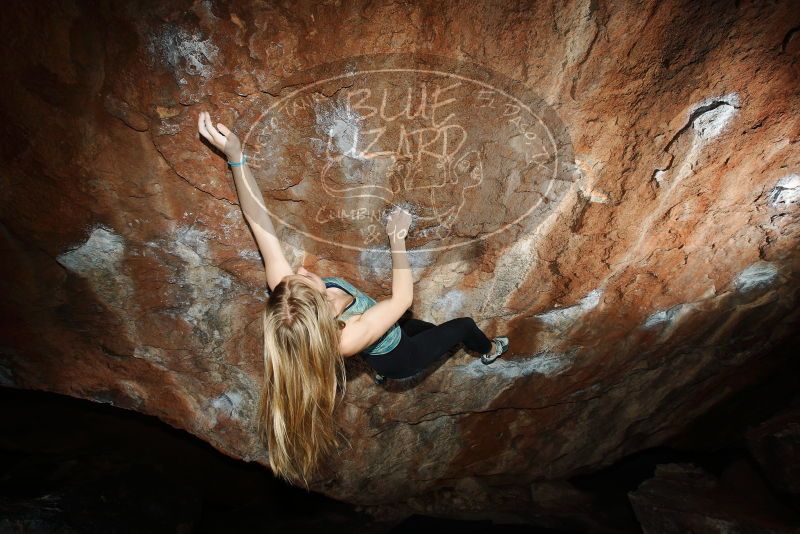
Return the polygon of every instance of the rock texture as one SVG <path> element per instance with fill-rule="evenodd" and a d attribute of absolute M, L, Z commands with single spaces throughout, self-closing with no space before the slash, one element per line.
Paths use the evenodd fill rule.
<path fill-rule="evenodd" d="M 800 407 L 795 407 L 786 410 L 755 428 L 751 429 L 747 436 L 748 448 L 770 481 L 773 487 L 797 498 L 800 494 Z"/>
<path fill-rule="evenodd" d="M 461 351 L 417 378 L 376 385 L 363 361 L 348 361 L 348 391 L 338 419 L 351 445 L 332 458 L 314 489 L 386 516 L 427 514 L 530 520 L 555 507 L 554 491 L 577 507 L 584 497 L 558 481 L 611 463 L 626 454 L 661 443 L 728 396 L 780 368 L 782 361 L 766 357 L 772 347 L 796 334 L 800 227 L 800 15 L 794 3 L 702 2 L 340 2 L 265 3 L 208 1 L 158 3 L 33 2 L 2 10 L 3 52 L 1 232 L 3 333 L 0 345 L 0 382 L 7 386 L 53 391 L 150 414 L 202 438 L 229 456 L 267 464 L 250 424 L 262 370 L 259 313 L 266 301 L 264 268 L 224 160 L 197 136 L 197 114 L 204 109 L 245 136 L 268 207 L 286 224 L 275 224 L 291 264 L 343 277 L 377 298 L 390 291 L 391 263 L 368 226 L 389 203 L 406 202 L 420 221 L 409 239 L 415 282 L 414 315 L 435 322 L 471 315 L 488 335 L 508 334 L 511 350 L 490 367 Z M 448 158 L 400 159 L 384 168 L 367 151 L 392 150 L 389 141 L 355 145 L 376 127 L 340 113 L 336 100 L 361 89 L 419 88 L 431 80 L 424 54 L 435 55 L 444 77 L 459 74 L 456 127 L 448 139 L 462 150 L 451 159 L 443 135 L 432 139 Z M 360 68 L 402 65 L 418 69 L 406 77 L 361 78 L 349 91 L 347 73 Z M 282 108 L 282 122 L 259 122 L 293 90 L 338 75 Z M 381 186 L 368 201 L 336 193 L 363 183 Z M 529 120 L 503 120 L 513 97 L 528 106 Z M 481 82 L 507 100 L 489 116 Z M 387 140 L 403 139 L 400 129 L 386 129 Z M 412 191 L 414 182 L 444 186 Z"/>
<path fill-rule="evenodd" d="M 744 463 L 739 465 L 732 477 L 742 479 L 748 484 L 736 491 L 727 484 L 692 464 L 666 464 L 657 466 L 654 478 L 646 481 L 634 492 L 628 494 L 644 533 L 674 533 L 695 532 L 714 533 L 743 532 L 797 532 L 796 518 L 791 511 L 770 501 L 767 488 L 759 485 L 758 480 Z"/>

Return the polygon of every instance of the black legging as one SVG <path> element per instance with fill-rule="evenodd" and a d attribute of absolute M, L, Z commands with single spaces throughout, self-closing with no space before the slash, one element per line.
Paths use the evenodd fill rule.
<path fill-rule="evenodd" d="M 444 322 L 439 325 L 413 318 L 401 318 L 398 322 L 401 328 L 401 341 L 391 352 L 379 355 L 361 353 L 361 357 L 380 374 L 388 378 L 404 378 L 412 376 L 420 372 L 436 361 L 456 344 L 463 342 L 467 349 L 483 354 L 489 352 L 492 347 L 491 341 L 480 329 L 471 317 L 461 317 Z"/>

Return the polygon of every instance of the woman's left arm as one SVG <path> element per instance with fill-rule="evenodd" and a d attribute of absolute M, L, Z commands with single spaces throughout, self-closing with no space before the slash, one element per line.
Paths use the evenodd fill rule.
<path fill-rule="evenodd" d="M 243 216 L 253 231 L 257 243 L 265 263 L 267 282 L 271 290 L 286 276 L 295 274 L 284 255 L 275 231 L 261 192 L 249 168 L 245 162 L 238 166 L 231 166 Z M 218 124 L 219 130 L 215 129 L 207 112 L 201 112 L 199 119 L 199 128 L 202 135 L 211 141 L 227 155 L 229 161 L 242 162 L 242 151 L 240 141 L 229 129 L 222 124 Z"/>

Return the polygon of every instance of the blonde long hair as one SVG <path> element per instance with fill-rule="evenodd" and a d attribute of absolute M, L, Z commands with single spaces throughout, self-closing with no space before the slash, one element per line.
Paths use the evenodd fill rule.
<path fill-rule="evenodd" d="M 333 415 L 340 385 L 343 397 L 346 390 L 345 360 L 338 350 L 340 333 L 345 324 L 333 315 L 323 294 L 300 280 L 287 278 L 276 285 L 262 314 L 264 341 L 264 375 L 258 407 L 256 424 L 259 438 L 268 450 L 269 464 L 275 475 L 293 484 L 301 482 L 308 489 L 308 480 L 316 474 L 322 460 L 340 444 L 338 433 Z"/>

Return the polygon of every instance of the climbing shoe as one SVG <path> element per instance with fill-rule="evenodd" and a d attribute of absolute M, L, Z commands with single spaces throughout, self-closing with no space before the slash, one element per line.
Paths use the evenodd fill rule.
<path fill-rule="evenodd" d="M 481 356 L 482 363 L 487 365 L 493 362 L 501 355 L 507 351 L 509 342 L 508 338 L 504 336 L 499 336 L 492 339 L 493 347 L 492 351 Z"/>

